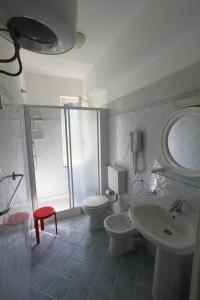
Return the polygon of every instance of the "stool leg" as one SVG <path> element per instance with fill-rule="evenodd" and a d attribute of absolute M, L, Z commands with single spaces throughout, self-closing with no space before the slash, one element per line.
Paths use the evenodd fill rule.
<path fill-rule="evenodd" d="M 35 227 L 36 237 L 37 243 L 40 243 L 39 230 L 38 221 L 36 218 L 34 222 L 35 222 Z"/>
<path fill-rule="evenodd" d="M 42 219 L 40 219 L 41 225 L 41 229 L 43 232 L 44 228 L 44 220 Z"/>
<path fill-rule="evenodd" d="M 55 220 L 55 222 L 56 234 L 58 233 L 57 228 L 57 220 L 56 211 L 54 214 Z"/>

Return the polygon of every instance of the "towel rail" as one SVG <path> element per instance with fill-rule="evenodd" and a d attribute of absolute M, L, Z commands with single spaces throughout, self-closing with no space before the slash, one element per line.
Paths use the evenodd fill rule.
<path fill-rule="evenodd" d="M 15 177 L 20 177 L 20 178 L 16 186 L 16 188 L 15 188 L 11 197 L 9 200 L 8 204 L 7 204 L 6 208 L 0 211 L 0 216 L 4 215 L 5 214 L 10 210 L 16 194 L 18 189 L 20 185 L 24 175 L 22 174 L 17 174 L 14 172 L 10 175 L 3 176 L 0 180 L 0 183 L 7 179 L 12 178 L 14 180 L 17 178 Z"/>

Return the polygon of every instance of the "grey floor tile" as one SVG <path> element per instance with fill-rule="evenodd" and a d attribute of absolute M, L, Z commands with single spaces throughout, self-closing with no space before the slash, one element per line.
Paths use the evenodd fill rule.
<path fill-rule="evenodd" d="M 49 268 L 65 276 L 70 279 L 75 279 L 79 270 L 81 266 L 81 264 L 80 263 L 69 258 L 63 255 L 58 255 L 57 257 L 52 260 L 51 265 L 49 265 Z"/>
<path fill-rule="evenodd" d="M 141 285 L 136 285 L 135 292 L 135 296 L 134 300 L 153 300 L 152 295 L 152 289 L 147 287 L 145 287 Z"/>
<path fill-rule="evenodd" d="M 59 300 L 63 298 L 67 293 L 69 293 L 73 285 L 73 281 L 70 280 L 65 277 L 61 276 L 57 276 L 55 280 L 49 285 L 46 291 L 46 293 L 53 297 L 54 297 Z"/>
<path fill-rule="evenodd" d="M 98 236 L 98 240 L 100 240 L 108 243 L 109 241 L 109 237 L 107 233 L 103 228 Z"/>
<path fill-rule="evenodd" d="M 46 295 L 44 294 L 41 299 L 42 300 L 55 300 L 55 298 L 51 297 L 52 296 Z M 37 297 L 36 300 L 38 300 Z"/>
<path fill-rule="evenodd" d="M 114 288 L 113 291 L 111 299 L 114 300 L 136 300 L 135 297 L 135 284 L 129 281 L 121 280 L 123 279 L 118 279 Z"/>
<path fill-rule="evenodd" d="M 56 236 L 45 232 L 40 232 L 40 243 L 38 244 L 37 245 L 35 235 L 32 239 L 32 251 L 37 251 L 41 253 L 44 251 L 46 251 L 49 247 L 49 243 L 51 243 L 51 242 L 55 237 Z"/>
<path fill-rule="evenodd" d="M 95 267 L 98 271 L 98 269 L 101 265 L 103 262 L 105 256 L 105 252 L 103 255 L 99 255 L 95 253 L 91 253 L 90 251 L 90 253 L 85 261 L 85 263 L 86 263 L 90 266 Z"/>
<path fill-rule="evenodd" d="M 67 240 L 73 231 L 72 229 L 70 230 L 71 229 L 61 228 L 58 233 L 58 236 L 60 239 Z"/>
<path fill-rule="evenodd" d="M 78 283 L 74 283 L 74 284 L 71 289 L 70 292 L 65 295 L 62 299 L 63 300 L 86 300 L 88 297 L 89 293 L 89 289 L 82 285 Z"/>
<path fill-rule="evenodd" d="M 129 261 L 137 264 L 138 263 L 139 263 L 141 255 L 140 250 L 138 249 L 134 249 L 136 250 L 131 251 L 127 253 L 126 253 L 122 256 L 123 260 Z"/>
<path fill-rule="evenodd" d="M 130 262 L 122 261 L 119 272 L 119 277 L 124 279 L 134 281 L 136 280 L 137 270 L 137 264 L 132 263 Z"/>
<path fill-rule="evenodd" d="M 73 230 L 70 236 L 69 236 L 67 240 L 72 243 L 79 244 L 82 239 L 84 236 L 84 235 L 78 232 L 74 231 Z"/>
<path fill-rule="evenodd" d="M 106 253 L 108 253 L 108 245 L 107 243 L 103 241 L 97 240 L 93 247 L 91 251 L 92 254 L 96 254 L 100 256 L 105 256 Z"/>
<path fill-rule="evenodd" d="M 119 272 L 122 261 L 122 257 L 118 257 L 112 256 L 112 255 L 108 253 L 109 254 L 106 254 L 101 268 L 102 270 L 110 273 L 115 274 Z"/>
<path fill-rule="evenodd" d="M 69 259 L 68 259 L 66 263 L 64 274 L 67 277 L 73 280 L 75 280 L 77 278 L 77 274 L 78 274 L 81 267 L 81 263 L 77 261 Z"/>
<path fill-rule="evenodd" d="M 94 289 L 96 289 L 100 288 L 105 291 L 108 295 L 109 294 L 112 292 L 116 277 L 116 275 L 101 271 L 100 271 L 97 277 L 94 285 Z"/>
<path fill-rule="evenodd" d="M 87 288 L 90 289 L 93 283 L 95 282 L 97 275 L 96 269 L 88 266 L 89 265 L 84 264 L 83 263 L 77 272 L 76 279 L 77 283 L 78 282 Z"/>
<path fill-rule="evenodd" d="M 51 249 L 48 248 L 48 249 L 42 252 L 43 253 L 38 253 L 36 252 L 32 254 L 32 264 L 39 264 L 48 266 L 54 257 L 57 255 L 55 251 Z"/>
<path fill-rule="evenodd" d="M 55 238 L 49 245 L 50 248 L 57 252 L 59 252 L 67 256 L 71 255 L 74 249 L 75 249 L 75 245 L 69 242 L 63 240 L 59 238 Z"/>
<path fill-rule="evenodd" d="M 146 266 L 153 267 L 154 267 L 155 259 L 147 250 L 143 249 L 140 252 L 139 264 Z"/>
<path fill-rule="evenodd" d="M 64 274 L 65 272 L 67 260 L 67 257 L 64 255 L 59 253 L 59 255 L 57 252 L 57 254 L 52 260 L 48 267 L 52 270 L 61 274 Z"/>
<path fill-rule="evenodd" d="M 46 225 L 45 226 L 44 231 L 47 232 L 54 234 L 56 233 L 55 223 L 54 225 L 54 223 L 50 223 Z M 58 223 L 58 230 L 60 226 L 59 225 Z"/>
<path fill-rule="evenodd" d="M 89 300 L 109 300 L 111 295 L 111 293 L 106 291 L 101 287 L 95 288 L 97 287 L 93 288 L 89 294 L 88 299 Z"/>
<path fill-rule="evenodd" d="M 27 300 L 37 300 L 35 299 L 40 300 L 41 300 L 43 296 L 43 293 L 42 293 L 38 290 L 34 288 L 31 288 L 30 291 L 29 295 L 29 299 Z"/>
<path fill-rule="evenodd" d="M 93 247 L 95 242 L 96 242 L 96 239 L 90 236 L 86 235 L 84 235 L 84 236 L 81 240 L 79 244 L 81 246 L 88 247 L 92 248 Z"/>
<path fill-rule="evenodd" d="M 37 288 L 42 291 L 45 291 L 51 283 L 52 281 L 56 279 L 57 274 L 54 272 L 53 272 L 47 268 L 39 265 L 39 266 L 34 267 L 32 271 L 31 278 L 31 286 Z"/>
<path fill-rule="evenodd" d="M 98 238 L 98 237 L 101 233 L 101 230 L 89 230 L 86 232 L 86 236 L 87 235 L 91 237 Z"/>
<path fill-rule="evenodd" d="M 84 218 L 84 219 L 78 222 L 76 227 L 76 231 L 82 233 L 86 233 L 88 231 L 89 225 L 89 218 Z"/>
<path fill-rule="evenodd" d="M 120 257 L 115 257 L 108 253 L 108 246 L 109 238 L 104 229 L 95 231 L 88 231 L 88 216 L 81 215 L 63 220 L 58 222 L 59 235 L 54 235 L 54 224 L 45 225 L 45 232 L 41 232 L 41 243 L 37 245 L 35 239 L 35 233 L 31 232 L 32 258 L 32 280 L 31 284 L 34 288 L 31 291 L 29 300 L 52 300 L 82 300 L 86 299 L 91 300 L 152 300 L 151 295 L 151 288 L 154 263 L 154 258 L 143 248 L 136 249 Z"/>
<path fill-rule="evenodd" d="M 152 287 L 153 277 L 153 275 L 154 269 L 151 267 L 140 265 L 138 265 L 137 272 L 136 281 L 142 285 L 144 285 L 148 287 Z"/>
<path fill-rule="evenodd" d="M 89 256 L 90 250 L 91 249 L 87 247 L 77 246 L 76 246 L 70 256 L 70 257 L 79 261 L 84 262 L 86 261 L 88 256 Z"/>
<path fill-rule="evenodd" d="M 53 298 L 49 295 L 45 294 L 42 292 L 34 288 L 31 288 L 30 291 L 29 298 L 25 300 L 55 300 L 55 298 Z"/>

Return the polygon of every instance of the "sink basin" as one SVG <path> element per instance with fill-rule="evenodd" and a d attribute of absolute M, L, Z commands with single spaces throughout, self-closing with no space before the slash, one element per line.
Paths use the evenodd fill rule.
<path fill-rule="evenodd" d="M 196 219 L 195 215 L 187 210 L 185 210 L 181 213 L 170 213 L 167 208 L 159 202 L 145 203 L 130 208 L 130 215 L 134 220 L 137 230 L 145 237 L 157 246 L 160 247 L 168 252 L 179 255 L 185 255 L 192 254 L 194 249 L 195 239 L 195 235 Z"/>

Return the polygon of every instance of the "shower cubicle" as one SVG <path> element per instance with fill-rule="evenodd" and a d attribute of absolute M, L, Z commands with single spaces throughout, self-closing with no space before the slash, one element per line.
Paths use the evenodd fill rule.
<path fill-rule="evenodd" d="M 64 106 L 49 106 L 25 105 L 24 108 L 26 127 L 27 147 L 32 198 L 34 208 L 44 206 L 53 206 L 58 211 L 64 211 L 83 206 L 82 205 L 85 198 L 105 192 L 107 182 L 107 111 L 104 109 Z"/>

